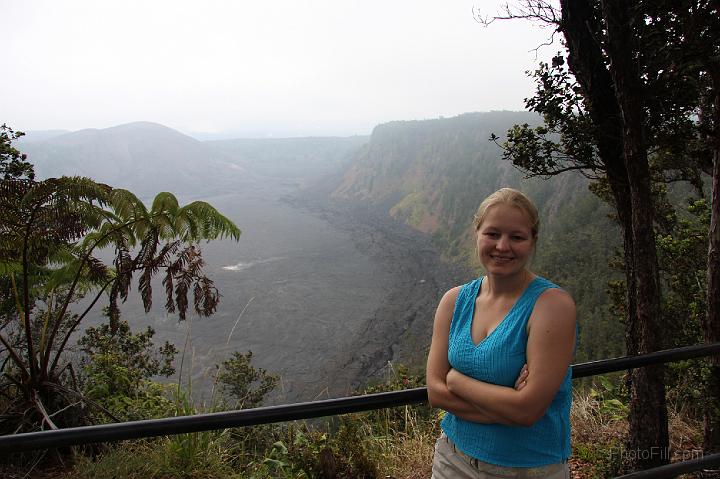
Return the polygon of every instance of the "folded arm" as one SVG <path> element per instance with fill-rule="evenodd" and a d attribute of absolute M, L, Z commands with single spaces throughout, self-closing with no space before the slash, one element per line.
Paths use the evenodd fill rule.
<path fill-rule="evenodd" d="M 481 423 L 497 423 L 500 418 L 490 412 L 482 410 L 469 401 L 450 391 L 447 386 L 446 379 L 451 368 L 448 361 L 448 346 L 450 326 L 457 296 L 460 288 L 456 287 L 448 291 L 441 300 L 435 315 L 432 340 L 428 359 L 426 375 L 429 402 L 431 406 L 446 410 L 466 420 Z"/>
<path fill-rule="evenodd" d="M 496 419 L 499 423 L 524 426 L 530 426 L 543 416 L 557 393 L 567 372 L 573 353 L 575 341 L 575 306 L 571 297 L 564 291 L 557 289 L 549 289 L 539 297 L 528 323 L 527 364 L 526 382 L 519 388 L 505 387 L 476 380 L 453 369 L 448 370 L 445 380 L 445 384 L 449 392 L 470 404 L 480 413 Z"/>

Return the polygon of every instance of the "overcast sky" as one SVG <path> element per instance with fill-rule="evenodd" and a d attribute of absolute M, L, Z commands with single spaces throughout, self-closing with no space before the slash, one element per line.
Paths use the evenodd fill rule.
<path fill-rule="evenodd" d="M 543 47 L 537 55 L 533 49 L 548 39 L 552 32 L 522 21 L 497 22 L 487 28 L 473 20 L 473 7 L 488 15 L 497 11 L 499 2 L 484 0 L 334 0 L 294 1 L 64 0 L 0 0 L 0 37 L 3 47 L 0 80 L 0 121 L 18 130 L 103 128 L 133 121 L 154 121 L 185 132 L 225 133 L 237 136 L 284 136 L 369 134 L 374 125 L 388 121 L 447 117 L 470 111 L 523 110 L 523 100 L 534 88 L 525 71 L 550 58 L 559 47 Z"/>

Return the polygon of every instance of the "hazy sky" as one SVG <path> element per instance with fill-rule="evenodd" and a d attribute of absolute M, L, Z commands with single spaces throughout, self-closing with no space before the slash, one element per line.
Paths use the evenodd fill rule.
<path fill-rule="evenodd" d="M 465 112 L 503 109 L 520 110 L 534 87 L 524 72 L 551 57 L 558 47 L 543 47 L 537 56 L 533 49 L 548 39 L 552 32 L 522 21 L 498 22 L 487 28 L 473 20 L 473 7 L 488 15 L 496 12 L 500 2 L 485 0 L 334 0 L 296 1 L 63 0 L 0 0 L 0 37 L 3 47 L 0 81 L 0 121 L 20 130 L 102 128 L 139 120 L 153 121 L 187 132 L 226 132 L 244 136 L 345 135 L 370 133 L 373 126 L 386 121 L 447 117 Z"/>

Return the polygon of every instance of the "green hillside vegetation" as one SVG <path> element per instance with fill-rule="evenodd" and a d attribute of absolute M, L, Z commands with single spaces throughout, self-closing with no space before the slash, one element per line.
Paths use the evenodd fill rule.
<path fill-rule="evenodd" d="M 621 244 L 618 227 L 609 216 L 611 209 L 587 189 L 590 181 L 578 174 L 569 174 L 550 179 L 527 179 L 507 161 L 502 161 L 502 149 L 488 139 L 494 134 L 500 135 L 515 123 L 539 123 L 538 117 L 527 112 L 467 113 L 454 118 L 406 122 L 393 122 L 376 127 L 368 143 L 358 151 L 333 194 L 337 198 L 367 201 L 374 203 L 392 215 L 417 229 L 430 234 L 447 259 L 479 267 L 474 257 L 474 236 L 471 225 L 475 210 L 484 197 L 504 185 L 525 191 L 536 202 L 541 214 L 540 239 L 532 267 L 536 272 L 557 282 L 572 293 L 577 303 L 581 335 L 577 359 L 581 361 L 623 354 L 622 325 L 608 312 L 608 281 L 620 279 L 620 274 L 607 266 Z"/>

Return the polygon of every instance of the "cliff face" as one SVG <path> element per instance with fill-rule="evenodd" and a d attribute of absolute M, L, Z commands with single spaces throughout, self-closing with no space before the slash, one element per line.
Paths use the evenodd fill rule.
<path fill-rule="evenodd" d="M 536 115 L 519 112 L 466 113 L 455 118 L 409 122 L 393 122 L 376 127 L 369 142 L 359 150 L 332 195 L 337 198 L 368 201 L 385 207 L 389 214 L 419 230 L 432 235 L 448 256 L 455 257 L 467 255 L 467 239 L 472 237 L 470 227 L 475 210 L 483 198 L 500 187 L 508 186 L 524 190 L 535 200 L 541 212 L 545 224 L 552 224 L 565 206 L 579 196 L 587 195 L 587 181 L 579 175 L 567 174 L 549 180 L 527 179 L 507 161 L 501 161 L 502 149 L 488 139 L 494 133 L 500 137 L 515 123 L 537 123 Z"/>
<path fill-rule="evenodd" d="M 609 268 L 608 261 L 619 244 L 619 234 L 616 226 L 608 217 L 610 209 L 589 192 L 587 179 L 576 173 L 567 173 L 547 179 L 527 179 L 507 161 L 502 161 L 502 148 L 488 140 L 493 132 L 501 138 L 512 124 L 537 123 L 538 117 L 524 112 L 467 113 L 454 118 L 406 122 L 393 122 L 376 127 L 368 143 L 358 150 L 331 194 L 339 199 L 369 202 L 414 228 L 428 234 L 445 257 L 476 267 L 472 219 L 478 205 L 491 192 L 506 186 L 522 190 L 534 200 L 541 215 L 540 238 L 532 266 L 533 270 L 555 281 L 573 294 L 577 302 L 581 327 L 588 336 L 620 339 L 622 328 L 608 316 L 605 292 L 608 280 L 617 277 Z M 581 344 L 580 358 L 600 357 L 619 353 L 619 350 L 607 349 L 605 343 L 602 350 L 589 343 Z"/>

